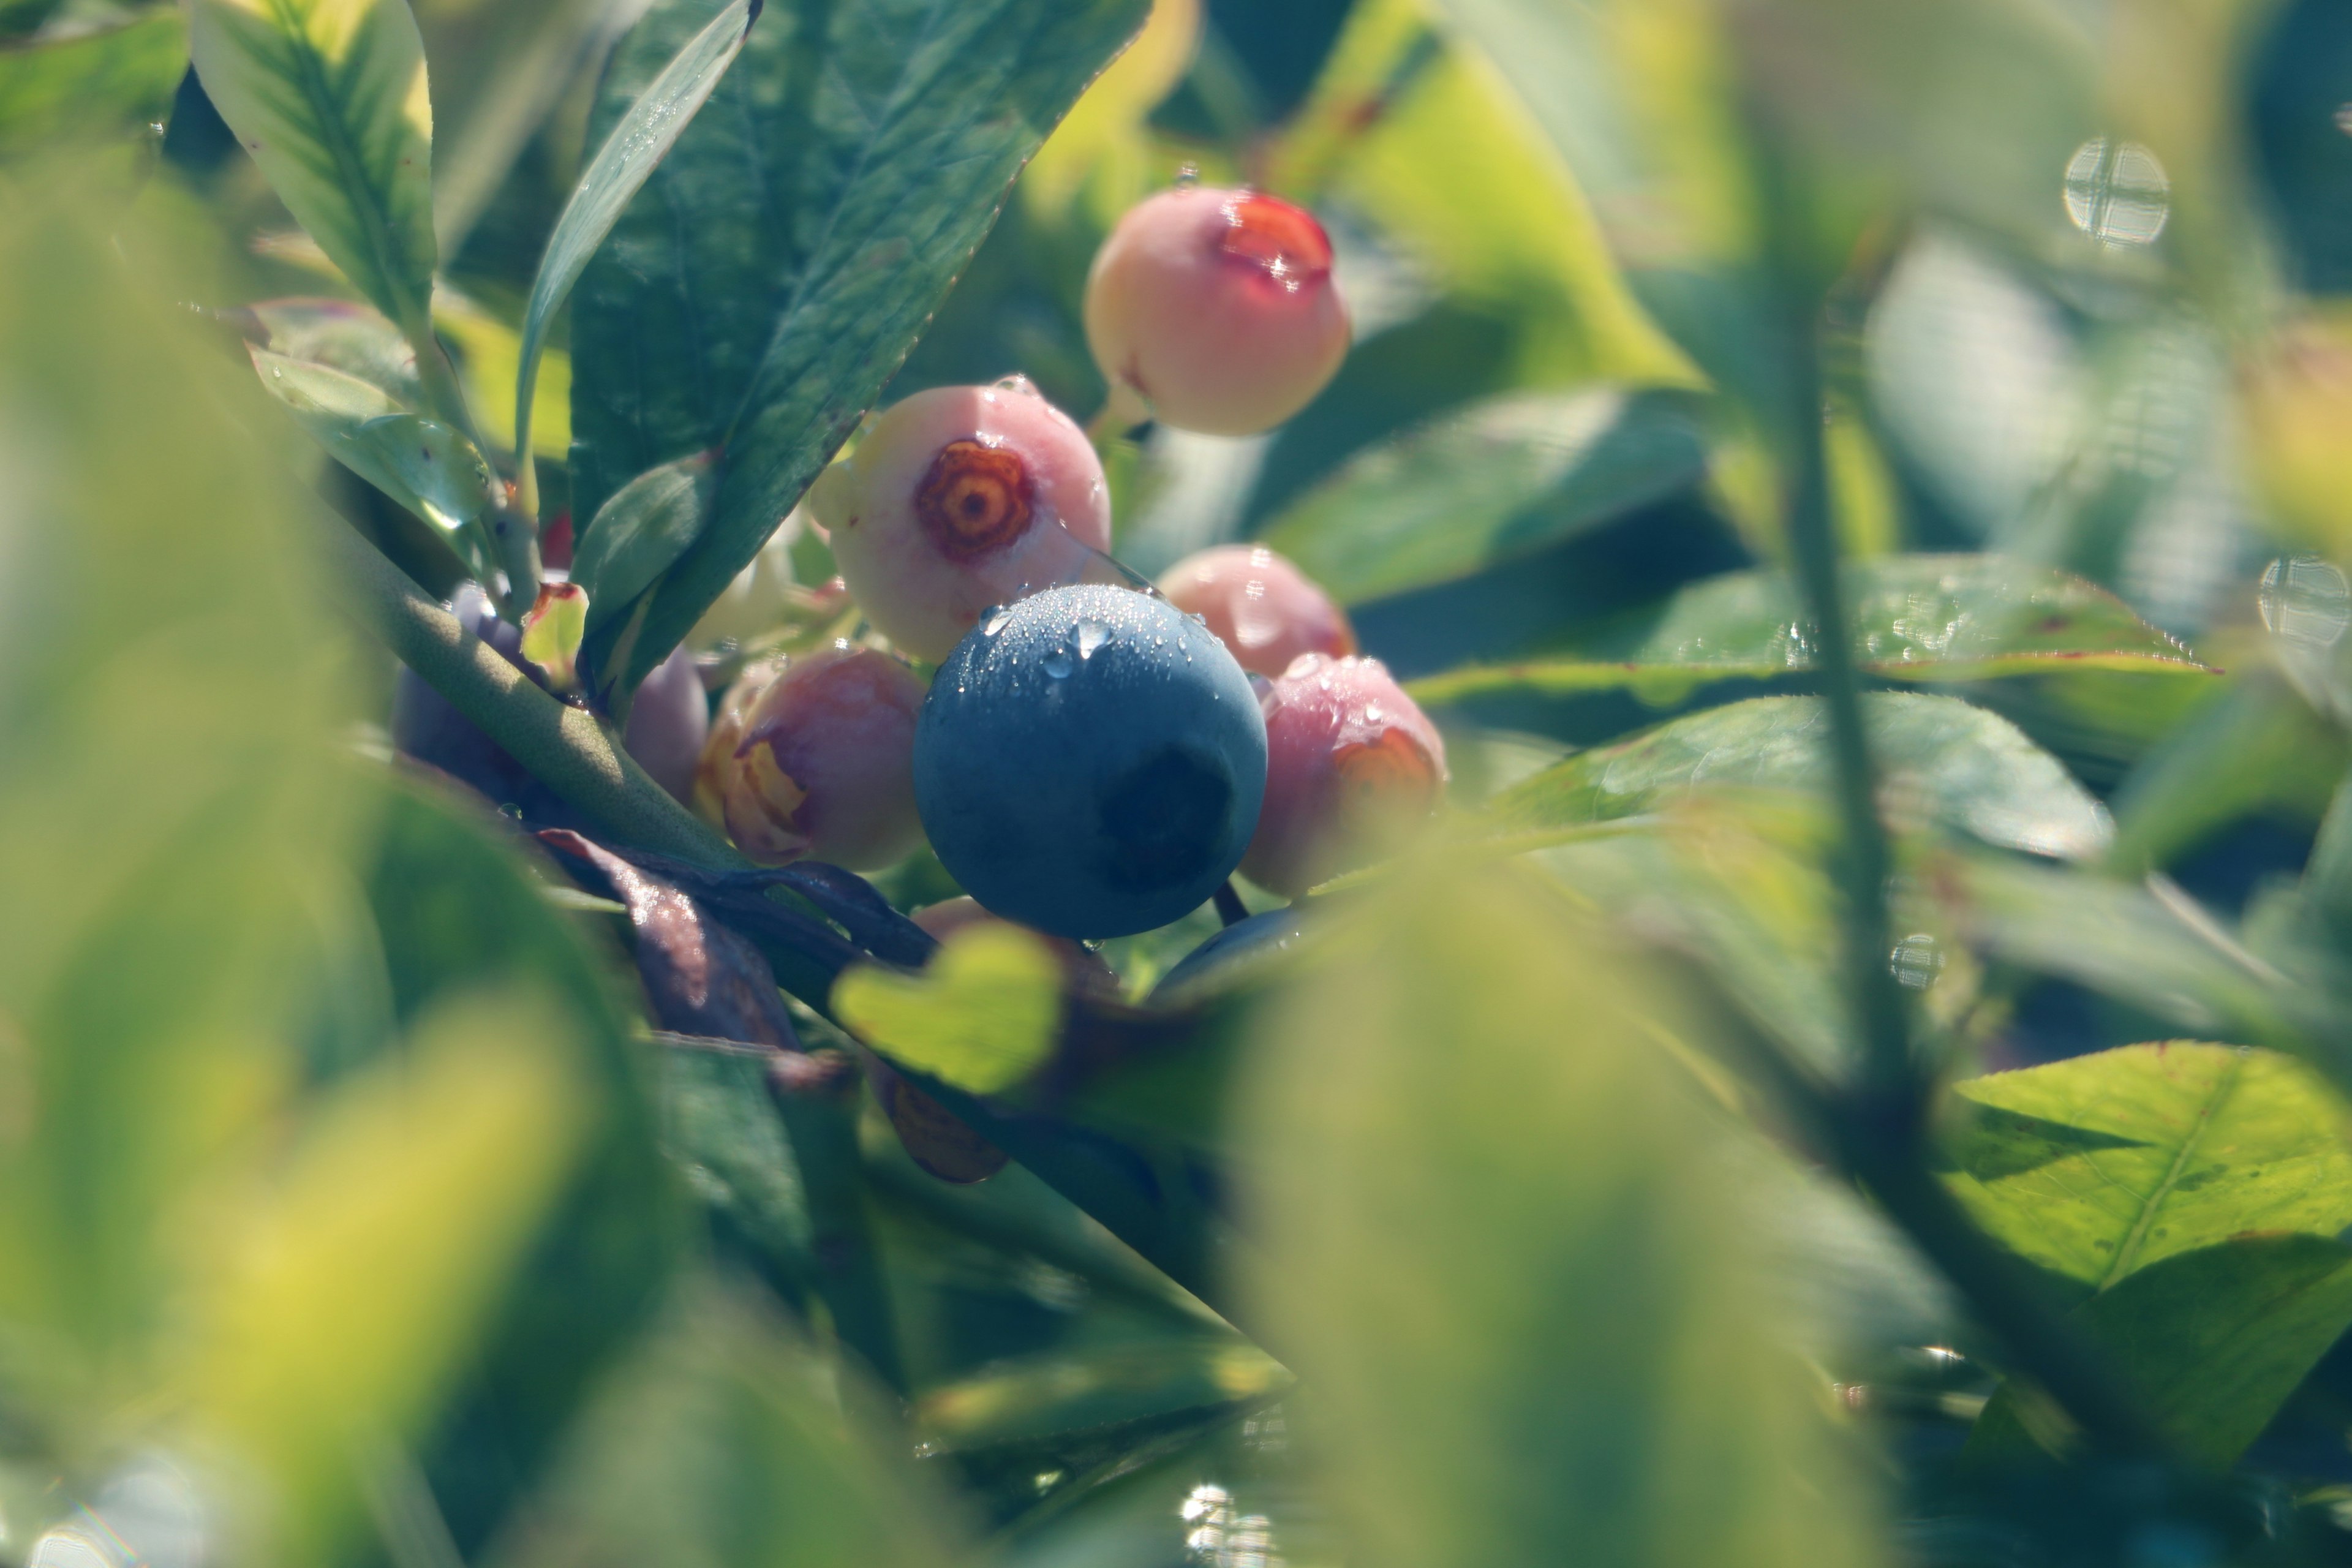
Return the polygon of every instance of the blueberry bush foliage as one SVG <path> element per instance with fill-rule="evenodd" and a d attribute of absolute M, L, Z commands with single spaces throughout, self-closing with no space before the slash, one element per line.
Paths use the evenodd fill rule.
<path fill-rule="evenodd" d="M 2284 1563 L 2352 1555 L 2352 14 L 2326 0 L 0 0 L 0 1565 L 1275 1566 Z M 1018 405 L 1056 467 L 976 416 L 909 455 L 871 415 L 950 387 L 923 410 Z M 917 479 L 965 532 L 919 574 L 882 514 Z M 1152 249 L 1088 274 L 1124 214 L 1225 234 L 1217 256 Z M 1043 507 L 1034 567 L 966 604 L 973 562 Z M 1343 862 L 1268 840 L 1404 798 Z M 1215 594 L 1224 545 L 1277 552 L 1196 623 L 1137 595 Z M 1240 675 L 1249 615 L 1280 613 L 1308 662 Z M 1084 880 L 1183 876 L 1174 918 Z M 1300 288 L 1326 290 L 1290 368 L 1269 365 Z M 890 645 L 928 608 L 954 618 L 938 647 Z M 1128 606 L 1063 626 L 1040 595 Z M 950 868 L 1038 927 L 985 918 Z"/>

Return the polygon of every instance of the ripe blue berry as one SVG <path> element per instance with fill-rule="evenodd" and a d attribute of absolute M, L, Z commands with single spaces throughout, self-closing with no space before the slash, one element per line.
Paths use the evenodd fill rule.
<path fill-rule="evenodd" d="M 1214 636 L 1163 601 L 1123 588 L 1087 584 L 1051 589 L 986 616 L 939 668 L 916 730 L 915 794 L 925 828 L 946 869 L 992 913 L 1052 934 L 1087 939 L 1129 934 L 1169 923 L 1203 902 L 1237 865 L 1255 826 L 1266 774 L 1265 726 L 1246 676 Z"/>

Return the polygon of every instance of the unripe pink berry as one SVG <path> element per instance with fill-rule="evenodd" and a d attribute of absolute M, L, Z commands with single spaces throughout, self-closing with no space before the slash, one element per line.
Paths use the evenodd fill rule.
<path fill-rule="evenodd" d="M 632 702 L 624 738 L 625 749 L 662 787 L 682 802 L 691 802 L 700 757 L 709 727 L 708 699 L 692 657 L 681 647 L 641 682 Z"/>
<path fill-rule="evenodd" d="M 1224 644 L 1245 671 L 1273 678 L 1280 675 L 1302 654 L 1317 652 L 1340 658 L 1356 651 L 1356 639 L 1345 615 L 1322 590 L 1288 561 L 1262 546 L 1235 544 L 1213 547 L 1181 561 L 1160 580 L 1162 594 L 1180 609 L 1200 617 Z"/>
<path fill-rule="evenodd" d="M 1152 196 L 1123 215 L 1094 259 L 1083 313 L 1090 347 L 1107 379 L 1140 394 L 1160 421 L 1182 429 L 1223 436 L 1257 434 L 1288 419 L 1315 397 L 1335 374 L 1350 343 L 1349 316 L 1331 279 L 1332 248 L 1316 218 L 1287 202 L 1252 190 L 1184 186 Z"/>
<path fill-rule="evenodd" d="M 1102 956 L 1076 941 L 1021 927 L 1044 942 L 1059 961 L 1069 986 L 1075 991 L 1107 997 L 1117 997 L 1120 987 L 1119 977 Z M 970 896 L 961 896 L 919 909 L 911 917 L 917 925 L 942 942 L 953 932 L 982 922 L 1003 922 Z"/>
<path fill-rule="evenodd" d="M 1268 777 L 1257 829 L 1240 868 L 1244 875 L 1273 891 L 1294 897 L 1381 852 L 1433 813 L 1447 775 L 1443 736 L 1376 658 L 1302 655 L 1263 695 L 1268 745 Z"/>
<path fill-rule="evenodd" d="M 901 859 L 922 840 L 911 780 L 914 726 L 925 695 L 923 685 L 901 662 L 876 649 L 839 644 L 748 672 L 730 691 L 704 748 L 695 790 L 698 807 L 722 826 L 745 855 L 761 864 L 780 865 L 806 857 L 855 868 L 880 868 Z"/>
<path fill-rule="evenodd" d="M 907 653 L 931 662 L 941 661 L 985 611 L 1032 588 L 1079 578 L 1091 553 L 1109 549 L 1109 495 L 1099 459 L 1083 430 L 1021 377 L 992 385 L 939 388 L 917 394 L 886 411 L 865 435 L 852 457 L 826 470 L 808 495 L 809 512 L 825 531 L 847 588 L 874 626 Z"/>

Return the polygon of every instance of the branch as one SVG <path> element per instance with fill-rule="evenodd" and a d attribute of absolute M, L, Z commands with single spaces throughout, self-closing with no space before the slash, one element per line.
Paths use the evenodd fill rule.
<path fill-rule="evenodd" d="M 346 523 L 336 518 L 320 531 L 350 607 L 367 630 L 538 778 L 612 838 L 713 868 L 736 869 L 749 865 L 719 834 L 690 814 L 635 764 L 588 711 L 559 702 L 473 635 Z"/>

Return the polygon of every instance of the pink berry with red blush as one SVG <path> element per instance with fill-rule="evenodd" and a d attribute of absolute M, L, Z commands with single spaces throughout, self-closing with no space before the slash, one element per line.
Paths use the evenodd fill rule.
<path fill-rule="evenodd" d="M 988 386 L 944 387 L 921 392 L 887 409 L 866 433 L 852 456 L 828 468 L 808 493 L 808 512 L 827 531 L 841 576 L 870 623 L 901 650 L 929 662 L 941 661 L 985 611 L 1033 587 L 1078 578 L 1091 556 L 1110 545 L 1109 497 L 1100 460 L 1083 430 L 1022 377 Z"/>
<path fill-rule="evenodd" d="M 1395 847 L 1434 812 L 1447 777 L 1444 738 L 1377 658 L 1306 654 L 1273 682 L 1262 697 L 1268 746 L 1267 783 L 1257 827 L 1240 868 L 1245 876 L 1272 890 L 1292 898 Z"/>
<path fill-rule="evenodd" d="M 926 688 L 907 666 L 880 650 L 841 643 L 748 673 L 731 689 L 704 748 L 696 784 L 697 806 L 721 825 L 745 855 L 761 864 L 779 865 L 807 858 L 859 869 L 880 868 L 901 859 L 922 841 L 912 782 L 913 734 Z"/>
<path fill-rule="evenodd" d="M 1200 618 L 1224 644 L 1245 671 L 1272 678 L 1280 676 L 1300 655 L 1315 652 L 1339 658 L 1356 652 L 1356 639 L 1347 617 L 1328 595 L 1287 560 L 1262 545 L 1234 544 L 1212 547 L 1180 562 L 1160 579 L 1161 593 L 1179 608 Z"/>
<path fill-rule="evenodd" d="M 1328 384 L 1346 356 L 1351 337 L 1348 312 L 1332 280 L 1332 246 L 1321 225 L 1301 207 L 1254 190 L 1187 186 L 1153 195 L 1124 214 L 1095 258 L 1083 307 L 1091 351 L 1108 381 L 1138 393 L 1160 422 L 1206 435 L 1251 435 L 1269 429 L 1297 414 Z"/>

